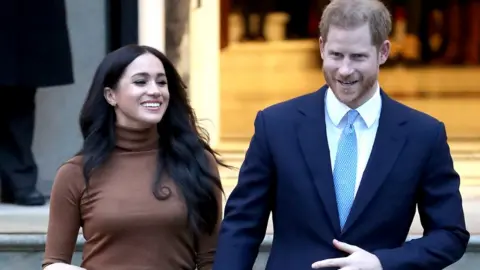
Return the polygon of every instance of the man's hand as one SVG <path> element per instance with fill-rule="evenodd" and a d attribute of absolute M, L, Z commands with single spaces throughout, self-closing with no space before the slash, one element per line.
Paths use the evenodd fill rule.
<path fill-rule="evenodd" d="M 318 269 L 330 267 L 339 267 L 339 270 L 382 270 L 381 264 L 378 258 L 374 255 L 356 246 L 350 245 L 333 239 L 333 243 L 336 248 L 350 254 L 348 257 L 342 258 L 328 259 L 316 262 L 312 264 L 312 269 Z"/>

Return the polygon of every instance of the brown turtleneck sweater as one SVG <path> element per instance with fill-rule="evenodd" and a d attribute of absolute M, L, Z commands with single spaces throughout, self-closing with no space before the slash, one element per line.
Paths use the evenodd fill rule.
<path fill-rule="evenodd" d="M 107 163 L 91 176 L 89 189 L 86 193 L 82 170 L 82 158 L 77 156 L 67 162 L 58 169 L 51 195 L 49 223 L 45 255 L 43 263 L 43 267 L 56 262 L 70 263 L 78 233 L 81 226 L 86 241 L 83 251 L 83 261 L 82 266 L 88 270 L 152 270 L 211 269 L 214 256 L 221 216 L 218 221 L 217 229 L 213 235 L 205 235 L 197 239 L 186 229 L 187 221 L 187 213 L 185 204 L 172 180 L 166 178 L 163 183 L 171 189 L 173 195 L 165 200 L 157 200 L 152 193 L 152 182 L 155 176 L 157 153 L 157 133 L 155 129 L 141 131 L 118 127 L 117 136 L 117 148 Z M 207 153 L 212 165 L 213 174 L 219 175 L 213 155 Z M 219 211 L 222 207 L 222 195 L 218 190 Z"/>

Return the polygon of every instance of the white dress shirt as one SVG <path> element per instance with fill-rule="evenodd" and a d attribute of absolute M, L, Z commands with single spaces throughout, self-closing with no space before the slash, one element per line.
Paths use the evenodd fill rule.
<path fill-rule="evenodd" d="M 358 150 L 357 151 L 357 169 L 355 190 L 355 194 L 357 193 L 363 174 L 368 162 L 377 132 L 382 103 L 379 86 L 377 82 L 377 89 L 374 95 L 365 103 L 356 109 L 359 114 L 354 123 L 356 133 Z M 340 102 L 329 87 L 325 97 L 325 119 L 327 136 L 330 153 L 331 167 L 333 172 L 339 140 L 347 121 L 346 116 L 347 112 L 351 109 L 346 105 Z"/>

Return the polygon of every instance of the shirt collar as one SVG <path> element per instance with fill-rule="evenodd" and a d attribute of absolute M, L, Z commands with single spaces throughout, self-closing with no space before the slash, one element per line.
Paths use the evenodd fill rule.
<path fill-rule="evenodd" d="M 370 128 L 380 116 L 381 107 L 382 103 L 380 93 L 380 88 L 377 82 L 376 86 L 376 90 L 373 96 L 366 102 L 356 109 L 361 117 L 368 128 Z M 328 88 L 325 98 L 326 110 L 329 117 L 333 124 L 338 127 L 346 114 L 351 108 L 339 101 L 333 93 L 332 88 Z"/>

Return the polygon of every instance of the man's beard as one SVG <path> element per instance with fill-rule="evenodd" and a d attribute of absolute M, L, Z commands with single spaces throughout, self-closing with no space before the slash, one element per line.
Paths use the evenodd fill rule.
<path fill-rule="evenodd" d="M 358 102 L 357 106 L 358 105 L 362 106 L 361 105 L 368 100 L 372 96 L 375 91 L 374 87 L 375 87 L 377 80 L 377 76 L 374 75 L 366 77 L 356 74 L 344 79 L 346 81 L 353 81 L 353 77 L 354 78 L 359 81 L 355 84 L 361 84 L 356 87 L 360 87 L 359 91 L 356 95 L 354 104 Z M 340 89 L 336 89 L 338 84 L 338 80 L 335 77 L 323 70 L 325 80 L 327 84 L 335 93 L 339 93 Z"/>

